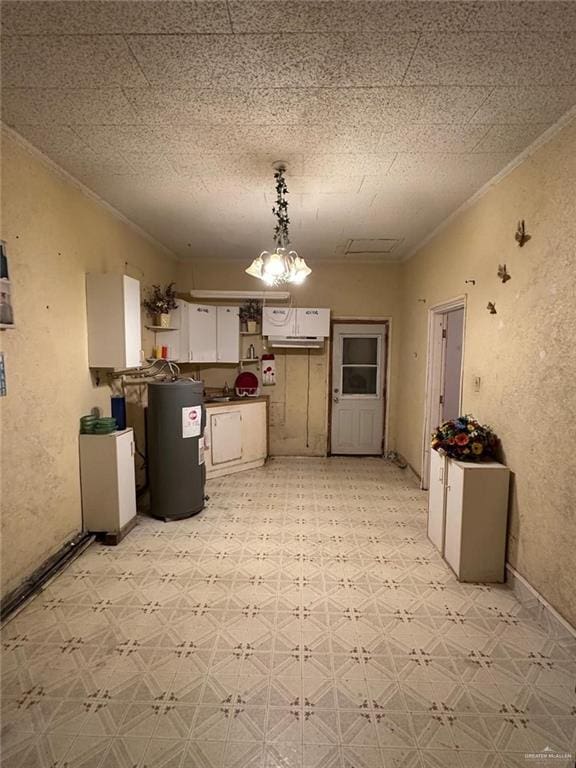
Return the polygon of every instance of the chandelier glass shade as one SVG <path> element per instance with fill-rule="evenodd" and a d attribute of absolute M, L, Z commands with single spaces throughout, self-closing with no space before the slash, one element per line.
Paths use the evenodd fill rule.
<path fill-rule="evenodd" d="M 301 284 L 311 272 L 304 259 L 300 257 L 296 251 L 289 250 L 288 213 L 288 204 L 286 197 L 288 190 L 284 178 L 284 167 L 279 167 L 274 175 L 277 195 L 276 205 L 271 209 L 277 220 L 274 232 L 274 240 L 277 247 L 273 252 L 262 251 L 260 255 L 254 259 L 250 266 L 245 270 L 247 274 L 260 279 L 269 286 L 277 286 L 285 284 Z"/>

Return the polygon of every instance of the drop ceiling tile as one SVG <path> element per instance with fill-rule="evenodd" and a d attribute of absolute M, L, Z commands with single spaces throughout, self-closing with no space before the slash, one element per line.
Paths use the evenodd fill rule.
<path fill-rule="evenodd" d="M 318 106 L 317 91 L 313 89 L 291 88 L 276 89 L 270 88 L 247 89 L 233 88 L 153 88 L 149 89 L 125 89 L 126 95 L 142 122 L 150 124 L 204 123 L 209 124 L 295 124 L 322 120 L 323 116 Z"/>
<path fill-rule="evenodd" d="M 332 177 L 373 175 L 380 176 L 387 173 L 397 155 L 393 153 L 385 154 L 316 154 L 306 155 L 304 159 L 304 175 L 311 176 L 322 176 L 328 179 Z"/>
<path fill-rule="evenodd" d="M 423 34 L 404 79 L 405 85 L 490 85 L 499 86 L 522 85 L 527 82 L 539 85 L 576 85 L 576 47 L 574 43 L 574 33 L 567 31 L 550 33 L 506 31 L 501 33 L 483 32 L 471 34 Z"/>
<path fill-rule="evenodd" d="M 317 92 L 318 113 L 324 115 L 324 119 L 336 121 L 355 122 L 360 119 L 364 122 L 396 125 L 404 123 L 467 123 L 490 93 L 490 87 L 429 86 L 423 87 L 390 86 L 365 88 L 359 87 L 322 89 Z"/>
<path fill-rule="evenodd" d="M 162 154 L 166 146 L 161 133 L 157 128 L 150 126 L 127 125 L 113 126 L 101 125 L 103 126 L 76 126 L 75 130 L 78 136 L 94 151 L 104 153 L 112 151 L 120 153 L 149 153 Z"/>
<path fill-rule="evenodd" d="M 58 125 L 90 124 L 94 125 L 105 124 L 117 125 L 137 122 L 136 114 L 120 88 L 94 89 L 55 89 L 25 88 L 4 88 L 2 95 L 2 110 L 3 120 L 11 125 L 16 123 L 32 125 L 43 125 L 47 123 Z"/>
<path fill-rule="evenodd" d="M 378 150 L 385 152 L 435 152 L 460 153 L 472 151 L 487 132 L 488 127 L 483 125 L 430 125 L 409 124 L 399 127 L 393 127 L 383 126 Z"/>
<path fill-rule="evenodd" d="M 576 6 L 569 0 L 558 2 L 547 0 L 540 2 L 524 1 L 516 2 L 488 0 L 484 2 L 413 0 L 408 3 L 394 0 L 295 0 L 230 0 L 229 5 L 235 32 L 300 32 L 326 30 L 330 31 L 373 30 L 415 31 L 444 30 L 513 30 L 518 28 L 547 29 L 576 29 Z"/>
<path fill-rule="evenodd" d="M 215 64 L 213 82 L 215 86 L 233 86 L 242 87 L 257 86 L 277 88 L 284 87 L 297 87 L 301 88 L 332 84 L 338 76 L 342 66 L 343 50 L 343 35 L 313 34 L 239 35 L 229 39 L 224 47 L 214 53 L 213 60 Z"/>
<path fill-rule="evenodd" d="M 333 85 L 355 86 L 353 85 L 368 86 L 395 85 L 401 83 L 419 38 L 418 33 L 407 33 L 395 34 L 383 32 L 379 34 L 367 33 L 345 34 L 341 65 L 331 83 Z"/>
<path fill-rule="evenodd" d="M 85 34 L 87 29 L 93 34 L 144 33 L 223 33 L 232 32 L 225 0 L 145 0 L 89 0 L 28 0 L 28 2 L 5 0 L 2 4 L 2 34 Z"/>
<path fill-rule="evenodd" d="M 103 35 L 67 36 L 57 35 L 49 36 L 39 35 L 35 36 L 4 36 L 2 42 L 2 65 L 3 85 L 10 87 L 81 88 L 96 88 L 118 85 L 146 86 L 145 80 L 125 41 L 121 36 Z"/>
<path fill-rule="evenodd" d="M 221 35 L 156 35 L 130 35 L 125 37 L 129 46 L 148 82 L 152 85 L 162 85 L 171 87 L 188 86 L 208 86 L 211 82 L 216 59 L 225 55 L 226 49 L 234 40 L 233 36 Z"/>
<path fill-rule="evenodd" d="M 568 110 L 576 104 L 576 86 L 541 87 L 531 86 L 517 87 L 500 87 L 493 89 L 489 96 L 470 120 L 475 123 L 498 124 L 551 123 L 556 121 Z"/>
<path fill-rule="evenodd" d="M 536 139 L 536 137 L 545 131 L 548 125 L 536 124 L 528 124 L 526 125 L 497 125 L 490 127 L 488 132 L 481 140 L 474 149 L 474 153 L 494 153 L 509 152 L 518 154 Z"/>
<path fill-rule="evenodd" d="M 173 153 L 186 153 L 191 155 L 207 152 L 221 154 L 224 147 L 229 153 L 274 155 L 280 160 L 287 154 L 300 154 L 309 150 L 368 153 L 375 151 L 380 135 L 380 128 L 368 125 L 350 125 L 334 126 L 313 124 L 297 126 L 271 125 L 262 125 L 176 126 L 160 129 L 167 149 Z"/>

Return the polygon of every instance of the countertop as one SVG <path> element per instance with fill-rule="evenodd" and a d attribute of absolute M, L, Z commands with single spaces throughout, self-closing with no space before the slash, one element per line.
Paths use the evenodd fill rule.
<path fill-rule="evenodd" d="M 256 402 L 268 402 L 269 398 L 267 395 L 263 395 L 255 397 L 233 397 L 230 401 L 209 402 L 205 402 L 204 404 L 206 408 L 224 407 L 234 405 L 244 405 Z"/>

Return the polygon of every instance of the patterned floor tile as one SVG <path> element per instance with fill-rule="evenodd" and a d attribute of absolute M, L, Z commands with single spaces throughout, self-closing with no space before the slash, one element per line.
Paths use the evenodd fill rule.
<path fill-rule="evenodd" d="M 426 538 L 426 498 L 409 475 L 379 459 L 272 460 L 262 469 L 209 481 L 210 504 L 201 516 L 167 524 L 145 517 L 118 547 L 91 546 L 2 629 L 2 766 L 8 768 L 309 768 L 527 768 L 526 753 L 554 752 L 554 766 L 572 765 L 576 744 L 576 641 L 534 621 L 504 585 L 460 584 Z"/>

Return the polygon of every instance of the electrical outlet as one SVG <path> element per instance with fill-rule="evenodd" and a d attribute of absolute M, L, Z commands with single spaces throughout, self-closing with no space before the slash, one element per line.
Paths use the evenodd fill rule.
<path fill-rule="evenodd" d="M 475 376 L 473 380 L 473 388 L 474 392 L 480 392 L 481 384 L 481 379 L 479 376 Z"/>

